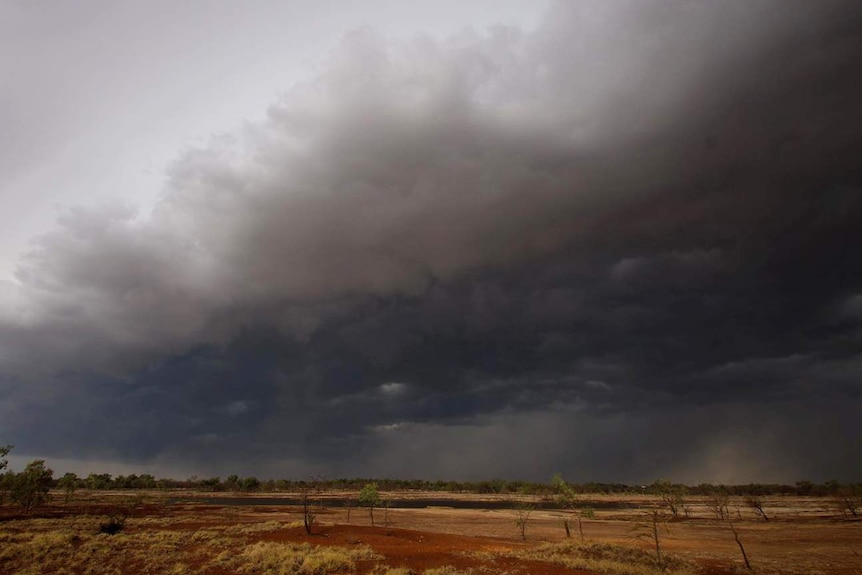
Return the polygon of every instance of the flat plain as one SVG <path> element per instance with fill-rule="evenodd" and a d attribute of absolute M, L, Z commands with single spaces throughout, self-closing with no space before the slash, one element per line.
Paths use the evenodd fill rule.
<path fill-rule="evenodd" d="M 692 496 L 687 502 L 688 514 L 673 518 L 663 513 L 654 525 L 653 512 L 662 510 L 660 498 L 644 495 L 583 495 L 578 509 L 591 509 L 578 527 L 577 517 L 537 497 L 416 492 L 382 493 L 391 507 L 374 509 L 374 527 L 368 509 L 344 506 L 356 493 L 323 493 L 313 497 L 314 524 L 310 536 L 305 530 L 297 493 L 251 495 L 191 492 L 81 491 L 66 503 L 60 493 L 53 493 L 50 504 L 28 513 L 7 505 L 0 508 L 0 574 L 76 574 L 88 575 L 149 573 L 233 575 L 246 573 L 305 574 L 347 573 L 384 575 L 533 574 L 609 573 L 623 575 L 772 573 L 841 575 L 862 574 L 862 521 L 842 515 L 828 498 L 774 497 L 764 499 L 768 522 L 735 498 L 729 503 L 730 518 L 749 559 L 752 570 L 746 569 L 729 521 L 715 517 L 704 500 Z M 531 508 L 523 535 L 516 525 L 517 509 Z M 660 563 L 656 558 L 655 534 L 663 557 Z M 563 521 L 569 520 L 570 538 L 566 534 Z M 116 533 L 109 533 L 111 524 L 120 526 Z"/>

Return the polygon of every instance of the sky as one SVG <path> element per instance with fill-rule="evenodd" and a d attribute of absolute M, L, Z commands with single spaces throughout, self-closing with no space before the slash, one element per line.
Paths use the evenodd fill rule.
<path fill-rule="evenodd" d="M 854 1 L 583 0 L 559 2 L 368 2 L 86 1 L 74 3 L 0 2 L 0 443 L 14 444 L 11 468 L 42 457 L 57 471 L 304 478 L 308 476 L 547 480 L 558 471 L 571 481 L 733 483 L 862 478 L 862 176 L 862 8 Z"/>

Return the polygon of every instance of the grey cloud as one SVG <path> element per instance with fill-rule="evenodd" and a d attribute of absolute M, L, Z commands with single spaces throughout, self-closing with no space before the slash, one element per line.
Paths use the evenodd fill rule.
<path fill-rule="evenodd" d="M 448 280 L 475 267 L 509 265 L 564 248 L 600 241 L 604 231 L 590 229 L 619 210 L 617 202 L 668 185 L 641 176 L 678 168 L 673 152 L 689 155 L 687 143 L 666 122 L 689 120 L 686 111 L 637 109 L 637 119 L 624 118 L 631 108 L 608 98 L 637 96 L 639 101 L 667 107 L 672 94 L 684 98 L 704 73 L 728 60 L 779 25 L 738 10 L 699 6 L 677 32 L 652 27 L 668 6 L 622 10 L 620 5 L 609 3 L 553 15 L 554 26 L 567 23 L 563 30 L 541 30 L 534 37 L 497 29 L 487 38 L 457 38 L 442 46 L 426 39 L 393 47 L 367 30 L 349 34 L 322 76 L 288 94 L 270 113 L 270 121 L 253 127 L 237 141 L 225 138 L 176 162 L 167 196 L 150 219 L 138 225 L 125 214 L 70 214 L 24 263 L 19 277 L 38 294 L 62 285 L 60 301 L 36 304 L 67 317 L 81 315 L 84 324 L 100 323 L 105 336 L 144 349 L 154 341 L 175 343 L 178 348 L 202 340 L 215 316 L 287 303 L 325 300 L 353 294 L 418 295 L 434 280 Z M 692 202 L 684 199 L 666 215 L 647 223 L 661 230 Z M 714 48 L 688 55 L 703 36 L 715 37 Z M 663 146 L 644 146 L 644 130 L 654 139 L 669 138 Z M 725 26 L 737 31 L 731 42 L 716 36 Z M 647 72 L 670 69 L 669 77 L 658 81 Z M 564 41 L 569 49 L 551 53 L 547 45 Z M 592 29 L 584 17 L 598 18 L 605 26 Z M 529 74 L 548 68 L 533 85 Z M 614 174 L 606 174 L 608 161 L 616 163 Z"/>
<path fill-rule="evenodd" d="M 848 406 L 827 403 L 818 406 L 835 417 L 827 426 L 808 409 L 799 404 L 748 405 L 729 402 L 696 409 L 671 408 L 632 416 L 596 416 L 585 412 L 535 411 L 498 414 L 458 425 L 408 424 L 375 431 L 374 441 L 379 443 L 373 458 L 365 462 L 359 457 L 349 463 L 371 474 L 469 479 L 500 477 L 548 479 L 552 473 L 561 472 L 570 480 L 645 483 L 665 476 L 692 483 L 706 482 L 793 481 L 805 477 L 827 480 L 833 471 L 843 467 L 860 444 L 852 423 L 852 414 L 859 404 Z M 829 449 L 822 449 L 823 443 L 844 435 L 848 438 Z"/>
<path fill-rule="evenodd" d="M 860 243 L 860 149 L 859 12 L 850 2 L 798 3 L 583 2 L 557 4 L 535 33 L 500 27 L 482 35 L 466 32 L 445 41 L 383 39 L 368 29 L 349 33 L 320 75 L 288 92 L 260 121 L 177 159 L 163 199 L 149 217 L 119 207 L 69 211 L 20 264 L 20 286 L 0 291 L 0 393 L 4 393 L 4 430 L 29 437 L 29 449 L 92 457 L 175 458 L 218 472 L 205 458 L 216 447 L 251 445 L 234 463 L 262 470 L 305 470 L 455 473 L 465 461 L 479 462 L 463 473 L 534 474 L 574 470 L 595 460 L 594 476 L 610 480 L 665 475 L 668 468 L 688 477 L 719 472 L 717 462 L 748 436 L 765 452 L 811 434 L 833 445 L 816 459 L 835 474 L 859 472 L 836 437 L 847 433 L 858 444 L 859 430 L 850 423 L 815 430 L 825 410 L 858 405 L 861 265 L 850 247 Z M 803 448 L 787 447 L 766 462 L 753 452 L 727 476 L 766 478 L 813 471 Z M 759 439 L 751 417 L 773 430 Z M 469 441 L 446 450 L 469 429 Z M 580 437 L 571 452 L 562 437 Z M 404 465 L 385 463 L 393 452 Z"/>

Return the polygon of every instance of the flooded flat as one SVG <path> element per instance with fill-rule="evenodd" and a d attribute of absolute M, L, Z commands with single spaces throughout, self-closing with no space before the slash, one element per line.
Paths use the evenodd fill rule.
<path fill-rule="evenodd" d="M 510 509 L 517 506 L 520 502 L 516 500 L 494 499 L 415 498 L 390 499 L 385 506 L 392 509 L 413 509 L 442 508 L 484 510 L 495 510 Z M 299 506 L 303 501 L 297 497 L 269 497 L 215 496 L 211 497 L 196 496 L 194 497 L 179 497 L 168 499 L 167 504 L 195 504 L 230 507 L 239 506 Z M 578 507 L 606 510 L 625 509 L 636 509 L 638 504 L 622 501 L 602 501 L 583 501 Z M 337 498 L 323 497 L 318 500 L 323 506 L 336 508 L 357 507 L 356 502 Z M 560 510 L 561 506 L 556 501 L 531 501 L 530 506 L 535 509 L 550 510 Z"/>

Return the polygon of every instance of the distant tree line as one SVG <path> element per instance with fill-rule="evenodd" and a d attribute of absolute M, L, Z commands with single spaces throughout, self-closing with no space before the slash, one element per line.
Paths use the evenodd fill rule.
<path fill-rule="evenodd" d="M 808 481 L 797 481 L 794 485 L 772 483 L 768 484 L 754 483 L 730 485 L 703 483 L 692 486 L 660 480 L 646 486 L 641 486 L 641 490 L 647 494 L 663 496 L 669 491 L 685 495 L 702 496 L 710 496 L 716 493 L 720 493 L 729 496 L 780 496 L 784 495 L 803 496 L 836 496 L 849 489 L 862 493 L 862 483 L 847 483 L 843 484 L 835 480 L 831 480 L 821 483 L 816 483 Z"/>
<path fill-rule="evenodd" d="M 62 478 L 54 478 L 51 470 L 45 467 L 43 459 L 34 461 L 22 472 L 4 471 L 7 466 L 6 457 L 13 446 L 0 446 L 0 505 L 7 496 L 28 499 L 24 493 L 32 489 L 46 493 L 49 488 L 63 489 L 69 498 L 77 489 L 102 490 L 158 489 L 245 493 L 306 492 L 310 489 L 318 491 L 360 491 L 369 484 L 375 484 L 380 491 L 419 491 L 488 494 L 523 495 L 556 498 L 559 494 L 559 484 L 497 479 L 477 481 L 435 481 L 416 479 L 345 478 L 325 480 L 259 479 L 253 476 L 230 475 L 224 479 L 219 477 L 201 478 L 194 476 L 184 480 L 161 478 L 148 474 L 116 475 L 91 473 L 84 478 L 67 472 Z M 575 494 L 644 494 L 662 497 L 671 507 L 687 496 L 717 496 L 755 497 L 784 495 L 840 497 L 851 493 L 854 497 L 862 496 L 862 483 L 842 484 L 834 480 L 819 483 L 799 481 L 792 485 L 782 484 L 760 484 L 720 485 L 705 483 L 692 486 L 663 480 L 658 480 L 648 485 L 592 482 L 567 484 Z"/>
<path fill-rule="evenodd" d="M 80 479 L 74 474 L 66 474 L 66 482 L 73 481 L 77 489 L 107 490 L 146 489 L 167 489 L 196 490 L 208 492 L 251 493 L 303 492 L 313 488 L 319 491 L 361 491 L 368 483 L 375 483 L 380 491 L 424 491 L 446 493 L 494 494 L 555 497 L 558 489 L 552 484 L 520 481 L 493 480 L 469 482 L 357 478 L 308 481 L 304 480 L 276 479 L 261 480 L 256 477 L 231 475 L 224 479 L 217 477 L 203 478 L 193 477 L 183 480 L 164 478 L 158 479 L 149 474 L 112 476 L 108 474 L 92 474 Z M 720 485 L 703 483 L 692 486 L 664 481 L 657 481 L 648 485 L 611 484 L 590 482 L 569 484 L 577 494 L 626 494 L 645 494 L 666 498 L 671 505 L 675 496 L 710 496 L 718 492 L 729 496 L 836 496 L 850 489 L 862 494 L 862 484 L 842 484 L 836 481 L 817 483 L 801 481 L 793 485 L 779 484 L 760 484 Z M 59 480 L 54 480 L 52 487 L 58 487 Z"/>

